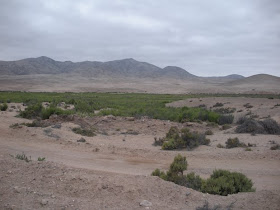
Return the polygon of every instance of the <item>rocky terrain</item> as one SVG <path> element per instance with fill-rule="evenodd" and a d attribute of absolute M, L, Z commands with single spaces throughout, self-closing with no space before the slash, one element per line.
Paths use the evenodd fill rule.
<path fill-rule="evenodd" d="M 190 73 L 181 68 L 173 66 L 168 66 L 163 69 L 151 64 L 137 61 L 133 59 L 128 59 L 105 62 L 88 61 L 75 63 L 70 61 L 63 62 L 54 60 L 47 57 L 40 57 L 38 58 L 30 58 L 17 61 L 0 61 L 0 91 L 21 91 L 44 92 L 128 92 L 181 94 L 198 93 L 209 93 L 213 94 L 218 93 L 266 94 L 270 93 L 275 94 L 280 94 L 280 78 L 272 75 L 260 74 L 245 78 L 240 75 L 230 75 L 222 77 L 200 77 Z"/>

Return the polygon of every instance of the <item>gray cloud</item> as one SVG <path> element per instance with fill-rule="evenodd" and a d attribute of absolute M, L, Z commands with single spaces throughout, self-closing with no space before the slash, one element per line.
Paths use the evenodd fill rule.
<path fill-rule="evenodd" d="M 0 44 L 1 48 L 0 55 L 0 60 L 12 60 L 45 55 L 58 60 L 70 60 L 74 61 L 93 60 L 99 60 L 104 61 L 132 57 L 141 61 L 146 61 L 162 67 L 169 65 L 174 65 L 182 67 L 194 74 L 206 76 L 211 75 L 225 75 L 235 73 L 247 76 L 259 73 L 267 73 L 280 76 L 280 1 L 274 0 L 233 0 L 229 1 L 219 0 L 206 1 L 190 0 L 157 1 L 143 0 L 84 0 L 80 1 L 70 0 L 36 0 L 10 0 L 1 2 L 0 13 Z"/>

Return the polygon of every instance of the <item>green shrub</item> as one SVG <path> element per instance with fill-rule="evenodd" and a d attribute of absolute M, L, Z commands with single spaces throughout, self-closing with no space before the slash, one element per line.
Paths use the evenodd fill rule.
<path fill-rule="evenodd" d="M 199 175 L 197 175 L 193 172 L 192 172 L 186 175 L 186 187 L 191 188 L 195 190 L 200 191 L 202 186 L 203 180 Z"/>
<path fill-rule="evenodd" d="M 191 150 L 199 146 L 200 145 L 208 145 L 210 142 L 210 140 L 206 138 L 204 134 L 200 134 L 196 132 L 190 132 L 190 130 L 186 128 L 184 128 L 180 130 L 176 127 L 171 127 L 165 138 L 162 141 L 162 149 L 167 150 L 179 149 L 186 148 L 187 150 Z"/>
<path fill-rule="evenodd" d="M 256 190 L 253 188 L 253 184 L 251 180 L 247 178 L 244 174 L 236 172 L 232 172 L 225 170 L 215 170 L 208 180 L 206 180 L 202 185 L 202 192 L 212 194 L 214 194 L 226 196 L 229 194 L 233 194 L 241 192 L 252 192 Z"/>
<path fill-rule="evenodd" d="M 52 107 L 47 108 L 43 108 L 41 113 L 41 117 L 44 121 L 44 119 L 49 119 L 50 116 L 54 114 L 59 115 L 66 113 L 61 109 L 56 107 L 50 106 Z"/>
<path fill-rule="evenodd" d="M 218 120 L 218 124 L 222 125 L 227 124 L 232 124 L 234 119 L 234 116 L 232 115 L 221 115 Z"/>
<path fill-rule="evenodd" d="M 186 158 L 178 154 L 174 159 L 167 172 L 161 171 L 158 169 L 152 172 L 151 176 L 157 176 L 161 178 L 166 181 L 170 181 L 176 184 L 194 189 L 200 191 L 211 194 L 223 195 L 226 196 L 226 195 L 241 192 L 250 192 L 254 191 L 253 185 L 252 181 L 243 174 L 236 172 L 232 172 L 225 170 L 215 170 L 208 180 L 204 180 L 199 176 L 192 172 L 184 176 L 184 171 L 187 170 L 188 164 Z"/>
<path fill-rule="evenodd" d="M 45 157 L 38 157 L 38 159 L 36 160 L 41 161 L 45 161 Z"/>
<path fill-rule="evenodd" d="M 24 118 L 31 119 L 33 119 L 37 117 L 41 117 L 41 113 L 43 109 L 43 106 L 40 104 L 33 104 L 35 105 L 31 105 L 27 107 L 24 111 L 21 111 L 19 115 Z"/>
<path fill-rule="evenodd" d="M 24 153 L 20 154 L 17 154 L 15 157 L 16 159 L 23 160 L 27 162 L 30 162 L 31 161 L 31 157 L 28 158 Z"/>
<path fill-rule="evenodd" d="M 9 108 L 8 107 L 7 103 L 3 103 L 5 104 L 0 105 L 0 109 L 1 111 L 5 111 Z"/>
<path fill-rule="evenodd" d="M 68 110 L 63 110 L 53 105 L 49 106 L 51 107 L 45 108 L 40 104 L 29 105 L 24 111 L 21 111 L 19 115 L 24 118 L 31 119 L 38 118 L 45 119 L 49 119 L 50 116 L 54 114 L 60 115 L 65 114 L 70 114 L 73 112 Z"/>
<path fill-rule="evenodd" d="M 228 149 L 238 147 L 246 147 L 246 145 L 244 143 L 240 142 L 238 138 L 237 137 L 235 138 L 230 138 L 226 141 L 225 145 L 226 143 L 226 148 Z"/>
<path fill-rule="evenodd" d="M 84 129 L 77 127 L 79 128 L 73 128 L 72 131 L 77 134 L 79 134 L 83 136 L 85 136 L 92 137 L 96 135 L 92 129 Z"/>

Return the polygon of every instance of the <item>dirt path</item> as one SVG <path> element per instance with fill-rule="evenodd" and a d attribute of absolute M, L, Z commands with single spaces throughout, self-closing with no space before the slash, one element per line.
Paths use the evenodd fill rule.
<path fill-rule="evenodd" d="M 4 154 L 19 154 L 23 152 L 34 160 L 35 160 L 39 157 L 46 157 L 48 161 L 51 161 L 64 164 L 65 165 L 71 167 L 108 172 L 123 174 L 138 175 L 150 175 L 154 169 L 158 168 L 167 170 L 170 163 L 172 162 L 173 156 L 166 156 L 166 158 L 156 159 L 139 158 L 137 155 L 133 156 L 125 156 L 118 154 L 93 152 L 85 151 L 77 145 L 68 146 L 63 143 L 60 144 L 48 141 L 41 141 L 35 138 L 31 140 L 27 138 L 21 138 L 13 133 L 13 136 L 5 135 L 5 130 L 0 130 L 3 135 L 0 139 L 1 149 L 0 147 L 0 152 Z M 280 188 L 280 177 L 279 160 L 268 160 L 258 159 L 254 160 L 238 159 L 234 160 L 226 157 L 220 160 L 211 158 L 205 159 L 204 157 L 200 158 L 195 156 L 187 158 L 190 165 L 188 171 L 193 171 L 200 174 L 205 178 L 209 176 L 215 168 L 219 168 L 242 172 L 249 176 L 255 183 L 257 190 L 276 190 Z M 187 152 L 183 152 L 182 154 L 187 154 Z"/>

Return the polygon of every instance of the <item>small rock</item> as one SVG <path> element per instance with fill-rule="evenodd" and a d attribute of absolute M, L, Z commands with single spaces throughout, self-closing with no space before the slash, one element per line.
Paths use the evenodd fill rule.
<path fill-rule="evenodd" d="M 191 193 L 192 192 L 186 192 L 186 194 L 188 197 Z"/>
<path fill-rule="evenodd" d="M 48 202 L 48 200 L 46 199 L 42 199 L 41 201 L 41 205 L 46 205 Z"/>
<path fill-rule="evenodd" d="M 140 206 L 149 207 L 153 206 L 152 205 L 152 203 L 146 200 L 144 200 L 140 202 Z"/>
<path fill-rule="evenodd" d="M 14 190 L 16 193 L 20 193 L 20 189 L 17 185 L 16 187 L 15 185 Z"/>
<path fill-rule="evenodd" d="M 136 119 L 133 117 L 126 117 L 125 119 L 128 121 L 134 121 Z"/>
<path fill-rule="evenodd" d="M 77 140 L 77 142 L 85 142 L 87 141 L 83 138 L 79 138 L 81 139 Z"/>
<path fill-rule="evenodd" d="M 60 129 L 61 128 L 61 124 L 56 124 L 52 126 L 51 127 L 51 128 Z"/>

